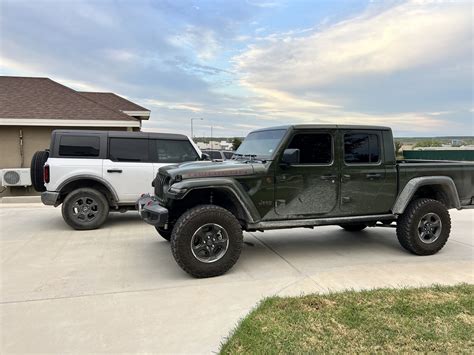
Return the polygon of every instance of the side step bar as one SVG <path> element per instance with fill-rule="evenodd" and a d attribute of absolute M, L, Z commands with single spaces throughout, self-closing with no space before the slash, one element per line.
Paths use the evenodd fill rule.
<path fill-rule="evenodd" d="M 282 229 L 288 228 L 309 227 L 327 225 L 334 225 L 348 223 L 388 221 L 394 221 L 397 219 L 397 215 L 391 214 L 385 214 L 381 215 L 372 215 L 360 216 L 340 217 L 322 218 L 312 219 L 300 219 L 286 220 L 264 221 L 253 223 L 247 225 L 247 230 L 259 230 Z"/>

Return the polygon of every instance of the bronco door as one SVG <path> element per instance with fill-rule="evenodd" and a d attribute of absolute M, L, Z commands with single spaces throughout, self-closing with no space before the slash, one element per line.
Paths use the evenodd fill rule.
<path fill-rule="evenodd" d="M 290 139 L 286 149 L 300 149 L 300 163 L 290 165 L 280 164 L 281 158 L 276 167 L 275 186 L 275 210 L 278 215 L 288 218 L 294 218 L 327 215 L 331 215 L 336 209 L 338 204 L 339 176 L 338 166 L 334 147 L 336 146 L 337 130 L 324 130 L 319 129 L 314 131 L 305 130 L 300 132 L 295 131 Z"/>

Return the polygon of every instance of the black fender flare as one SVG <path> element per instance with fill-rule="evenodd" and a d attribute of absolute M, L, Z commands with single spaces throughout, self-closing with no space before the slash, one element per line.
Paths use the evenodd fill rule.
<path fill-rule="evenodd" d="M 452 208 L 461 209 L 461 205 L 456 186 L 455 185 L 453 179 L 447 176 L 429 176 L 427 177 L 419 177 L 411 179 L 406 185 L 399 195 L 392 209 L 393 214 L 402 214 L 418 189 L 423 186 L 440 186 L 448 199 L 448 204 L 447 209 Z"/>
<path fill-rule="evenodd" d="M 246 216 L 246 221 L 249 223 L 254 223 L 260 220 L 260 215 L 253 202 L 240 184 L 235 180 L 231 178 L 217 178 L 209 178 L 187 179 L 173 184 L 171 189 L 166 193 L 168 198 L 179 200 L 183 199 L 192 191 L 203 189 L 212 189 L 224 191 L 232 195 L 240 205 Z"/>

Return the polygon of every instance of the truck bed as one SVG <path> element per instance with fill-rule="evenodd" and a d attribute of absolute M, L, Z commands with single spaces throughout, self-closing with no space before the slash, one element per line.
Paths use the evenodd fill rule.
<path fill-rule="evenodd" d="M 397 162 L 397 168 L 399 176 L 399 186 L 405 186 L 409 180 L 417 177 L 430 176 L 446 176 L 452 178 L 457 189 L 460 201 L 462 206 L 472 206 L 474 203 L 474 162 L 454 161 L 420 160 L 401 160 Z"/>

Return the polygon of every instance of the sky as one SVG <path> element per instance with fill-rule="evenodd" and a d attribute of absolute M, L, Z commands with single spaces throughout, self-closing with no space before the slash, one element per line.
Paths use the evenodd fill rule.
<path fill-rule="evenodd" d="M 151 110 L 151 118 L 143 127 L 159 131 L 190 134 L 190 118 L 204 118 L 193 122 L 195 136 L 209 136 L 212 125 L 214 136 L 244 136 L 253 129 L 288 124 L 312 123 L 331 124 L 373 124 L 391 126 L 397 136 L 474 135 L 473 1 L 467 0 L 452 1 L 254 0 L 190 1 L 166 0 L 0 0 L 0 75 L 47 77 L 78 90 L 115 92 Z"/>

